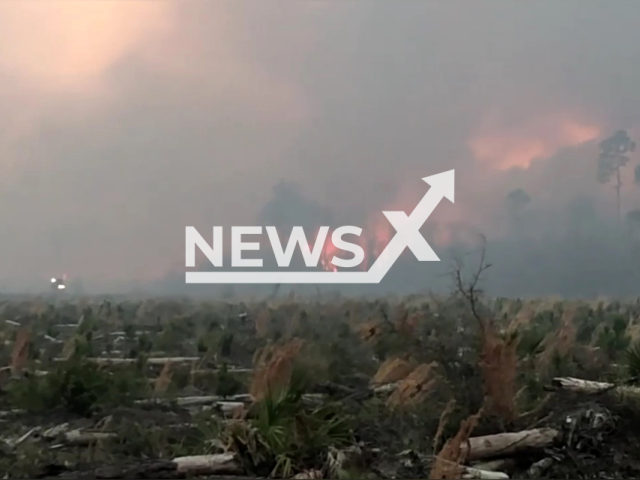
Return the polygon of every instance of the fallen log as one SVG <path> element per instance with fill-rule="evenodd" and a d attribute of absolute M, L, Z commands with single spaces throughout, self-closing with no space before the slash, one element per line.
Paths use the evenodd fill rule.
<path fill-rule="evenodd" d="M 52 343 L 58 344 L 65 343 L 61 340 L 54 338 L 47 334 L 44 334 L 43 337 L 46 340 Z"/>
<path fill-rule="evenodd" d="M 460 447 L 465 451 L 467 460 L 470 461 L 481 459 L 508 455 L 525 450 L 544 448 L 553 445 L 560 435 L 560 431 L 550 428 L 540 428 L 526 431 L 503 433 L 478 437 L 469 438 L 467 442 Z"/>
<path fill-rule="evenodd" d="M 18 416 L 23 414 L 26 413 L 26 410 L 20 409 L 11 409 L 13 410 L 0 411 L 0 419 L 9 418 L 14 416 Z"/>
<path fill-rule="evenodd" d="M 384 384 L 377 386 L 376 386 L 371 389 L 374 393 L 379 394 L 391 393 L 397 388 L 398 384 L 399 383 L 387 383 L 389 384 Z"/>
<path fill-rule="evenodd" d="M 200 475 L 215 475 L 216 480 L 249 480 L 249 477 L 239 477 L 243 470 L 234 453 L 212 455 L 203 455 L 188 457 L 177 457 L 172 460 L 149 460 L 123 465 L 102 466 L 94 470 L 82 472 L 70 472 L 55 477 L 61 479 L 72 479 L 76 480 L 93 479 L 155 478 L 162 479 L 171 479 L 189 477 Z"/>
<path fill-rule="evenodd" d="M 198 475 L 235 474 L 242 474 L 242 469 L 234 453 L 225 453 L 223 454 L 201 455 L 180 457 L 174 458 L 173 462 L 176 466 L 176 471 L 181 474 Z"/>
<path fill-rule="evenodd" d="M 164 366 L 166 363 L 182 365 L 197 363 L 205 359 L 198 357 L 148 357 L 144 360 L 147 365 Z M 137 358 L 103 357 L 85 357 L 85 360 L 101 365 L 128 365 L 137 363 L 141 360 Z M 231 367 L 225 371 L 230 374 L 247 374 L 253 372 L 253 368 Z M 192 374 L 218 374 L 222 369 L 211 368 L 213 369 L 204 369 L 192 370 Z M 54 362 L 64 362 L 69 359 L 58 357 L 53 359 Z M 112 353 L 123 353 L 118 351 L 112 351 Z"/>
<path fill-rule="evenodd" d="M 465 473 L 462 476 L 463 479 L 475 479 L 498 480 L 509 479 L 509 477 L 506 473 L 497 471 L 486 470 L 482 470 L 477 468 L 469 467 L 463 467 Z"/>
<path fill-rule="evenodd" d="M 176 405 L 181 407 L 204 406 L 216 406 L 221 407 L 223 411 L 230 411 L 244 406 L 253 402 L 254 398 L 249 394 L 239 394 L 227 397 L 214 395 L 206 396 L 193 396 L 170 398 L 157 398 L 136 400 L 134 403 L 141 406 L 155 406 L 153 405 L 167 406 Z M 302 395 L 302 400 L 312 403 L 317 403 L 322 401 L 327 396 L 323 394 L 315 394 L 311 393 Z"/>
<path fill-rule="evenodd" d="M 180 397 L 172 399 L 144 399 L 135 401 L 135 405 L 151 407 L 155 406 L 170 407 L 174 405 L 186 408 L 193 407 L 218 408 L 225 413 L 233 412 L 245 407 L 246 403 L 241 401 L 226 401 L 217 396 L 199 396 L 195 397 Z"/>
<path fill-rule="evenodd" d="M 557 390 L 564 390 L 568 391 L 593 394 L 605 392 L 616 388 L 615 384 L 604 382 L 586 380 L 570 377 L 555 377 L 551 383 L 553 388 Z"/>
<path fill-rule="evenodd" d="M 533 463 L 527 471 L 527 477 L 533 479 L 540 478 L 553 464 L 555 460 L 550 457 L 548 457 Z"/>
<path fill-rule="evenodd" d="M 167 363 L 178 364 L 192 363 L 200 361 L 201 357 L 151 357 L 144 360 L 146 363 L 152 365 L 163 365 Z M 132 364 L 136 363 L 140 360 L 136 358 L 120 358 L 98 357 L 85 357 L 87 361 L 96 363 L 100 365 L 109 365 Z M 53 360 L 56 362 L 62 362 L 67 361 L 67 359 L 58 357 Z"/>
<path fill-rule="evenodd" d="M 235 402 L 219 401 L 214 403 L 207 405 L 196 403 L 186 404 L 188 405 L 181 405 L 185 407 L 203 406 L 203 409 L 211 409 L 215 408 L 219 409 L 224 413 L 232 413 L 244 409 L 246 404 L 243 402 Z"/>
<path fill-rule="evenodd" d="M 253 373 L 253 368 L 248 368 L 232 367 L 227 369 L 227 373 L 236 374 L 244 374 Z M 220 369 L 197 369 L 190 372 L 191 375 L 201 375 L 216 374 L 220 372 Z"/>
<path fill-rule="evenodd" d="M 640 401 L 640 387 L 621 385 L 616 385 L 612 383 L 586 380 L 570 377 L 555 377 L 551 383 L 551 389 L 565 391 L 595 395 L 605 393 L 612 394 L 624 399 L 636 400 Z"/>
<path fill-rule="evenodd" d="M 111 439 L 118 437 L 116 433 L 99 431 L 87 431 L 80 429 L 69 430 L 70 426 L 68 422 L 66 422 L 50 428 L 41 433 L 41 437 L 48 441 L 58 440 L 68 445 L 81 446 L 90 445 L 99 441 Z"/>
<path fill-rule="evenodd" d="M 494 471 L 511 471 L 516 467 L 517 463 L 514 458 L 500 458 L 491 460 L 478 462 L 472 464 L 471 467 L 476 468 L 481 470 Z"/>
<path fill-rule="evenodd" d="M 241 401 L 230 401 L 222 397 L 213 395 L 215 396 L 192 396 L 171 398 L 161 399 L 163 398 L 149 399 L 141 399 L 134 402 L 137 405 L 154 405 L 158 404 L 163 405 L 170 405 L 174 404 L 180 406 L 192 406 L 209 405 L 219 403 L 233 403 L 241 405 L 245 403 Z"/>
<path fill-rule="evenodd" d="M 41 429 L 41 427 L 34 427 L 21 436 L 15 440 L 8 442 L 8 443 L 11 448 L 15 448 L 21 444 L 29 438 L 35 434 L 37 434 Z"/>
<path fill-rule="evenodd" d="M 77 446 L 89 445 L 100 441 L 112 439 L 117 437 L 117 433 L 105 432 L 95 432 L 76 430 L 75 430 L 64 433 L 64 440 L 66 444 Z"/>
<path fill-rule="evenodd" d="M 69 424 L 70 423 L 67 422 L 57 425 L 46 430 L 42 433 L 42 437 L 47 440 L 52 440 L 68 432 L 69 428 Z"/>
<path fill-rule="evenodd" d="M 53 326 L 57 328 L 61 328 L 76 329 L 80 324 L 78 323 L 73 323 L 69 324 L 56 324 Z"/>

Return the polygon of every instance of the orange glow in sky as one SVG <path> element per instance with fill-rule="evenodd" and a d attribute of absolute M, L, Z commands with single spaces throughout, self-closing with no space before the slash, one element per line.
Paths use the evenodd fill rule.
<path fill-rule="evenodd" d="M 64 87 L 76 87 L 81 83 L 94 79 L 121 58 L 134 43 L 141 41 L 154 31 L 164 29 L 168 27 L 170 2 L 137 2 L 68 0 L 61 2 L 26 1 L 22 2 L 3 2 L 0 6 L 4 42 L 0 42 L 0 66 L 28 82 L 37 82 L 40 89 L 54 89 Z"/>
<path fill-rule="evenodd" d="M 561 117 L 550 117 L 533 120 L 530 125 L 519 127 L 510 127 L 498 125 L 496 121 L 484 123 L 469 141 L 469 146 L 475 158 L 479 161 L 497 170 L 505 170 L 516 167 L 527 169 L 535 159 L 548 158 L 561 148 L 580 144 L 596 138 L 600 133 L 600 129 L 593 125 Z"/>

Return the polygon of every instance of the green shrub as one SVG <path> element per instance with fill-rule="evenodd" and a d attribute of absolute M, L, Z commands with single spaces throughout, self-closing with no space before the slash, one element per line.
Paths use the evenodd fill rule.
<path fill-rule="evenodd" d="M 226 363 L 224 363 L 219 371 L 215 393 L 221 396 L 226 397 L 234 395 L 240 392 L 243 387 L 243 383 L 238 380 L 236 376 L 228 372 L 228 368 Z"/>
<path fill-rule="evenodd" d="M 35 411 L 42 411 L 61 407 L 70 413 L 84 416 L 88 416 L 101 406 L 113 406 L 131 403 L 134 399 L 142 396 L 147 386 L 146 379 L 137 368 L 118 369 L 112 372 L 102 368 L 96 364 L 85 360 L 79 357 L 74 357 L 59 365 L 49 375 L 42 377 L 34 376 L 13 385 L 9 391 L 11 401 L 17 407 Z"/>
<path fill-rule="evenodd" d="M 220 340 L 219 352 L 222 357 L 227 357 L 231 355 L 231 351 L 234 339 L 234 334 L 231 332 L 225 332 L 222 336 Z"/>
<path fill-rule="evenodd" d="M 618 358 L 619 353 L 624 352 L 630 344 L 630 338 L 625 334 L 625 330 L 621 328 L 621 324 L 619 321 L 614 323 L 613 329 L 607 325 L 604 327 L 597 341 L 597 346 L 603 349 L 611 360 Z"/>

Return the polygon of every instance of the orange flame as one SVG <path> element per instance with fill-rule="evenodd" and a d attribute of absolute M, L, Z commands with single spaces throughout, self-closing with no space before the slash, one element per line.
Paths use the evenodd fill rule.
<path fill-rule="evenodd" d="M 392 236 L 392 229 L 384 217 L 369 222 L 368 227 L 363 230 L 359 238 L 358 243 L 364 251 L 365 255 L 363 262 L 359 265 L 360 269 L 366 271 L 369 267 L 371 262 L 381 255 Z M 333 264 L 332 260 L 339 250 L 332 241 L 331 237 L 333 230 L 329 229 L 322 251 L 319 262 L 320 267 L 326 271 L 338 272 L 338 267 Z M 319 230 L 317 228 L 314 239 L 317 238 Z"/>
<path fill-rule="evenodd" d="M 336 246 L 333 243 L 331 237 L 333 231 L 329 228 L 320 259 L 320 264 L 323 270 L 335 272 L 339 270 L 331 261 L 338 250 Z M 316 236 L 317 239 L 317 233 Z"/>

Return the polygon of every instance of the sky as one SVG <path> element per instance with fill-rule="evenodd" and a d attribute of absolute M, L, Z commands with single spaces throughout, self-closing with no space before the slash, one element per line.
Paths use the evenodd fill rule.
<path fill-rule="evenodd" d="M 485 235 L 492 268 L 486 276 L 494 294 L 629 295 L 639 279 L 634 241 L 615 224 L 615 189 L 596 182 L 598 143 L 618 129 L 626 129 L 632 138 L 640 140 L 640 3 L 567 0 L 560 2 L 487 2 L 307 1 L 11 0 L 0 5 L 0 291 L 37 291 L 45 288 L 49 278 L 64 273 L 94 293 L 140 288 L 168 292 L 183 286 L 185 225 L 207 231 L 214 225 L 291 224 L 356 224 L 382 238 L 390 235 L 381 210 L 411 209 L 428 188 L 420 179 L 452 168 L 456 169 L 456 203 L 443 202 L 428 221 L 424 233 L 444 262 L 438 265 L 419 263 L 409 254 L 392 274 L 385 288 L 401 291 L 440 286 L 449 260 L 477 247 L 479 235 Z M 623 171 L 622 210 L 640 209 L 640 188 L 633 185 L 633 168 L 640 160 L 637 151 Z M 506 195 L 520 187 L 531 199 L 519 212 L 510 211 Z"/>

